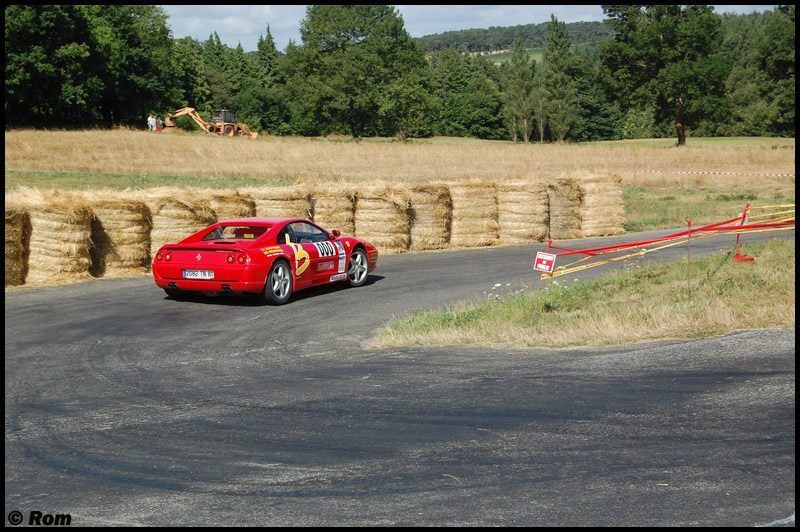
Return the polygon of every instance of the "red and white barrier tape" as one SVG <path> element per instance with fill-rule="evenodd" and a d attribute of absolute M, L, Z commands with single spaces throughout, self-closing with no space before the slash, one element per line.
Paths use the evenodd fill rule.
<path fill-rule="evenodd" d="M 703 171 L 681 171 L 659 170 L 646 170 L 643 172 L 652 173 L 664 173 L 687 174 L 716 175 L 746 175 L 751 176 L 774 177 L 795 177 L 795 174 L 771 173 L 736 172 Z"/>

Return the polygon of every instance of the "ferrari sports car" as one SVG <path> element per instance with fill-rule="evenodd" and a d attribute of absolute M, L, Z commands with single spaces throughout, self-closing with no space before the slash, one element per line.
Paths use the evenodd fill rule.
<path fill-rule="evenodd" d="M 225 293 L 256 294 L 264 303 L 285 304 L 294 292 L 314 286 L 343 281 L 354 287 L 363 285 L 377 264 L 378 251 L 375 247 L 362 239 L 341 236 L 339 231 L 328 232 L 308 220 L 296 218 L 243 218 L 218 222 L 177 243 L 162 246 L 153 258 L 152 269 L 156 284 L 172 297 L 188 292 L 205 293 L 210 296 Z"/>

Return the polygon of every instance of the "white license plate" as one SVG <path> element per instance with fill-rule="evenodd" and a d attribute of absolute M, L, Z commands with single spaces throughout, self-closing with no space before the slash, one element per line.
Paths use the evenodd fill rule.
<path fill-rule="evenodd" d="M 183 274 L 184 278 L 205 279 L 214 279 L 214 272 L 209 270 L 183 270 Z"/>

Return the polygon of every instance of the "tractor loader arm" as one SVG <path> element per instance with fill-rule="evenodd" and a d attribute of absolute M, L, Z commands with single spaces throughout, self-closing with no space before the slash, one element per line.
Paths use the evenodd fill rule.
<path fill-rule="evenodd" d="M 165 120 L 165 125 L 168 127 L 177 127 L 173 119 L 181 116 L 188 115 L 202 129 L 207 133 L 210 132 L 210 125 L 203 120 L 196 111 L 195 108 L 189 107 L 184 107 L 166 115 Z"/>

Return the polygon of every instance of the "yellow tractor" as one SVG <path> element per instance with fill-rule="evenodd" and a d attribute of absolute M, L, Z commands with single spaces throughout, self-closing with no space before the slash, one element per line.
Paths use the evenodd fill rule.
<path fill-rule="evenodd" d="M 193 107 L 184 107 L 166 115 L 164 123 L 165 131 L 176 130 L 180 130 L 174 120 L 174 119 L 180 116 L 188 116 L 202 129 L 207 133 L 232 136 L 248 136 L 255 140 L 258 136 L 258 132 L 251 132 L 247 126 L 243 123 L 237 122 L 236 115 L 232 111 L 224 109 L 215 111 L 214 117 L 210 123 L 203 120 Z"/>

